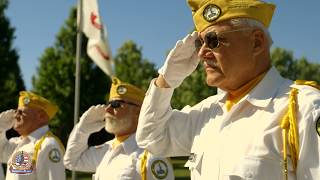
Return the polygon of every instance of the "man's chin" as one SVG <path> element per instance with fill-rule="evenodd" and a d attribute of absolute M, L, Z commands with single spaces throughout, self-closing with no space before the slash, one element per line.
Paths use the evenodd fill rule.
<path fill-rule="evenodd" d="M 118 124 L 116 125 L 105 124 L 105 130 L 109 133 L 117 135 L 122 134 L 127 131 L 128 131 L 128 128 L 130 128 L 123 125 Z"/>
<path fill-rule="evenodd" d="M 116 133 L 121 132 L 121 127 L 120 127 L 117 125 L 115 125 L 105 124 L 105 130 L 109 133 L 114 134 L 118 134 Z"/>
<path fill-rule="evenodd" d="M 108 133 L 113 134 L 114 134 L 113 129 L 111 129 L 105 126 L 104 128 Z"/>
<path fill-rule="evenodd" d="M 208 77 L 207 76 L 206 81 L 207 85 L 211 87 L 217 87 L 219 83 L 219 82 L 216 78 Z"/>
<path fill-rule="evenodd" d="M 23 130 L 21 126 L 19 127 L 13 127 L 13 128 L 17 133 L 18 131 L 18 134 L 22 135 L 23 133 L 24 135 Z"/>
<path fill-rule="evenodd" d="M 15 125 L 14 124 L 13 128 L 15 131 L 19 131 L 22 127 L 23 126 Z"/>

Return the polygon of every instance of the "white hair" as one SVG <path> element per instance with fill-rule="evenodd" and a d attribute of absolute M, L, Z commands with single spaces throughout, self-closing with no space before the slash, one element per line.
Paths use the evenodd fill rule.
<path fill-rule="evenodd" d="M 246 26 L 258 28 L 263 31 L 265 35 L 267 37 L 267 41 L 269 46 L 269 49 L 273 43 L 273 41 L 269 31 L 262 23 L 256 20 L 248 18 L 237 18 L 233 19 L 230 19 L 229 21 L 232 26 Z"/>

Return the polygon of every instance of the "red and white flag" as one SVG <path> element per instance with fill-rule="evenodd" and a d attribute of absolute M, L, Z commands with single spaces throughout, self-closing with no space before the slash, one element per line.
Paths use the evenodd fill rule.
<path fill-rule="evenodd" d="M 82 10 L 82 14 L 83 20 L 82 27 L 81 29 L 88 39 L 87 49 L 87 53 L 90 58 L 96 63 L 98 67 L 104 71 L 107 75 L 111 76 L 113 75 L 112 66 L 112 59 L 110 47 L 107 40 L 107 35 L 101 20 L 98 8 L 97 0 L 83 0 Z"/>

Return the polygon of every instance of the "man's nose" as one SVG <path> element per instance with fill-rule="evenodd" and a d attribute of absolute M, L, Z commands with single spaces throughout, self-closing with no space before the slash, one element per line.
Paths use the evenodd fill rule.
<path fill-rule="evenodd" d="M 14 114 L 14 118 L 18 118 L 21 112 L 18 110 L 16 110 Z"/>
<path fill-rule="evenodd" d="M 111 106 L 110 104 L 105 107 L 105 112 L 109 113 L 113 115 L 114 115 L 114 110 Z"/>

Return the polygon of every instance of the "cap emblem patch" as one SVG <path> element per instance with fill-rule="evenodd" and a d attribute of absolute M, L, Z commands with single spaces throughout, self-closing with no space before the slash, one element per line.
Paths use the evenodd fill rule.
<path fill-rule="evenodd" d="M 127 88 L 123 86 L 119 86 L 117 89 L 117 93 L 121 95 L 125 94 L 127 92 Z"/>
<path fill-rule="evenodd" d="M 23 101 L 24 105 L 28 105 L 30 102 L 30 98 L 28 97 L 24 97 Z"/>
<path fill-rule="evenodd" d="M 203 12 L 203 16 L 206 21 L 211 22 L 215 20 L 220 16 L 221 12 L 220 8 L 218 6 L 211 4 L 210 4 L 206 6 Z"/>

